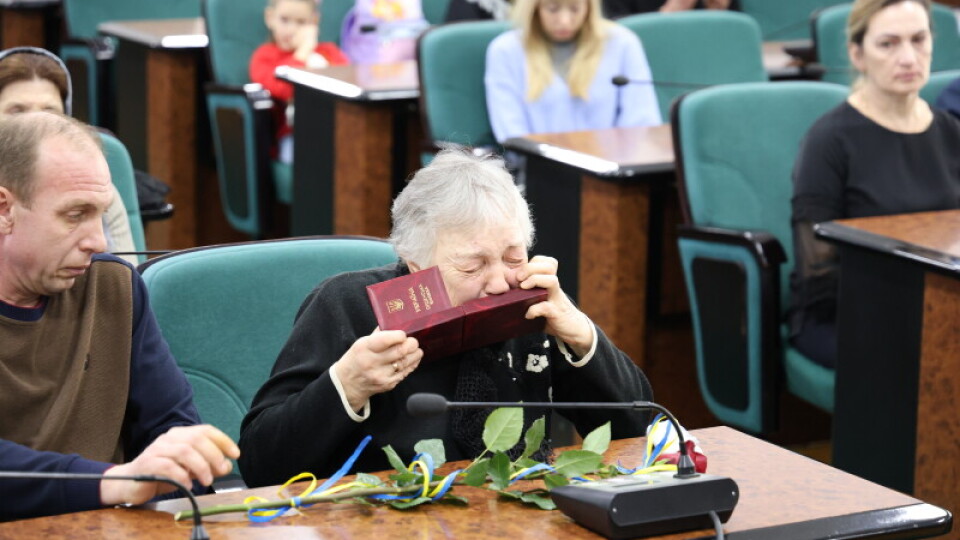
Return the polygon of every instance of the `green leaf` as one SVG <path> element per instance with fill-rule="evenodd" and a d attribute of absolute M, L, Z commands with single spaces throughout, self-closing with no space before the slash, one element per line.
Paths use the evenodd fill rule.
<path fill-rule="evenodd" d="M 410 485 L 412 483 L 422 483 L 422 476 L 423 475 L 411 472 L 401 472 L 403 473 L 392 474 L 388 477 L 395 482 L 398 487 L 402 487 Z"/>
<path fill-rule="evenodd" d="M 397 471 L 402 473 L 407 471 L 407 467 L 393 448 L 389 445 L 382 448 L 385 453 L 391 466 Z"/>
<path fill-rule="evenodd" d="M 564 486 L 569 484 L 569 480 L 565 476 L 558 474 L 551 474 L 544 477 L 544 483 L 549 490 L 559 487 Z"/>
<path fill-rule="evenodd" d="M 378 477 L 370 474 L 362 473 L 356 473 L 356 481 L 361 483 L 368 484 L 372 486 L 383 486 L 383 481 Z"/>
<path fill-rule="evenodd" d="M 414 447 L 415 452 L 420 453 L 428 454 L 433 458 L 435 468 L 445 464 L 445 450 L 442 439 L 426 439 L 416 443 Z"/>
<path fill-rule="evenodd" d="M 545 434 L 545 421 L 543 417 L 540 417 L 532 423 L 524 435 L 525 447 L 521 456 L 522 458 L 526 458 L 530 456 L 539 449 Z"/>
<path fill-rule="evenodd" d="M 488 450 L 492 452 L 503 452 L 515 446 L 520 439 L 523 425 L 523 417 L 522 408 L 499 408 L 493 411 L 486 419 L 482 438 Z"/>
<path fill-rule="evenodd" d="M 611 429 L 609 421 L 590 432 L 585 438 L 582 445 L 582 449 L 600 454 L 605 453 L 609 446 L 611 439 Z"/>
<path fill-rule="evenodd" d="M 497 493 L 501 496 L 508 498 L 515 499 L 519 500 L 523 493 L 520 491 L 514 491 L 498 490 Z"/>
<path fill-rule="evenodd" d="M 523 502 L 536 505 L 543 510 L 552 510 L 556 509 L 556 505 L 550 498 L 539 493 L 524 493 L 520 498 Z"/>
<path fill-rule="evenodd" d="M 468 485 L 475 487 L 481 487 L 486 481 L 489 468 L 490 458 L 485 458 L 470 466 L 465 472 L 463 482 Z"/>
<path fill-rule="evenodd" d="M 492 480 L 492 485 L 494 489 L 501 490 L 505 488 L 509 483 L 510 469 L 510 459 L 505 453 L 496 453 L 490 460 L 488 473 Z"/>
<path fill-rule="evenodd" d="M 431 501 L 431 499 L 427 497 L 418 497 L 412 500 L 398 501 L 391 501 L 390 504 L 393 507 L 401 510 L 411 508 Z"/>
<path fill-rule="evenodd" d="M 571 450 L 562 453 L 558 456 L 554 464 L 557 473 L 569 477 L 579 476 L 593 472 L 600 466 L 602 460 L 602 456 L 594 452 L 583 450 Z"/>
<path fill-rule="evenodd" d="M 469 499 L 458 495 L 453 494 L 449 492 L 437 502 L 458 504 L 465 505 L 469 505 Z"/>
<path fill-rule="evenodd" d="M 540 462 L 534 460 L 529 458 L 524 458 L 520 457 L 515 463 L 517 467 L 522 469 L 532 467 L 539 464 Z"/>

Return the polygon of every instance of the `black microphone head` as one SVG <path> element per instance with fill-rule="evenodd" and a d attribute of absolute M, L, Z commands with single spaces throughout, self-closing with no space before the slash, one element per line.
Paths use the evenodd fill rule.
<path fill-rule="evenodd" d="M 419 417 L 426 416 L 433 416 L 441 414 L 447 410 L 448 402 L 443 396 L 433 393 L 415 393 L 408 398 L 407 403 L 407 410 L 410 415 Z"/>
<path fill-rule="evenodd" d="M 611 80 L 612 84 L 619 86 L 624 86 L 630 83 L 630 79 L 623 75 L 615 75 Z"/>

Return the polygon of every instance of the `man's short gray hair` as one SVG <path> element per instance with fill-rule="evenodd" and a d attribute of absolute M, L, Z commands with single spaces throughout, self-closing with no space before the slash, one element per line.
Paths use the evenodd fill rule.
<path fill-rule="evenodd" d="M 55 113 L 39 111 L 15 115 L 10 118 L 0 122 L 0 186 L 7 188 L 29 208 L 36 186 L 36 172 L 40 146 L 45 140 L 55 137 L 61 137 L 76 148 L 90 149 L 92 155 L 101 150 L 101 139 L 92 128 L 72 118 Z"/>
<path fill-rule="evenodd" d="M 501 158 L 492 156 L 478 157 L 463 148 L 449 147 L 439 152 L 430 164 L 416 172 L 392 205 L 393 228 L 390 240 L 399 256 L 423 268 L 429 266 L 436 246 L 438 233 L 445 231 L 481 231 L 487 227 L 507 224 L 516 226 L 525 240 L 527 250 L 531 247 L 534 237 L 534 229 L 528 205 L 514 183 Z"/>

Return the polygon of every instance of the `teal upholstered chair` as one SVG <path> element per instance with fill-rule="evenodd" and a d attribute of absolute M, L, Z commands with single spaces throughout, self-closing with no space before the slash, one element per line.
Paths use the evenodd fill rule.
<path fill-rule="evenodd" d="M 810 39 L 810 22 L 812 14 L 818 10 L 837 4 L 844 3 L 844 0 L 740 0 L 741 11 L 751 16 L 759 23 L 764 41 L 777 41 Z"/>
<path fill-rule="evenodd" d="M 420 105 L 428 140 L 435 147 L 442 142 L 450 142 L 473 147 L 493 146 L 497 144 L 490 125 L 486 104 L 484 80 L 486 48 L 494 38 L 509 28 L 508 23 L 497 21 L 469 21 L 453 23 L 431 28 L 420 36 L 417 46 L 420 88 Z M 424 164 L 429 160 L 429 155 L 424 155 Z"/>
<path fill-rule="evenodd" d="M 321 13 L 320 36 L 320 41 L 333 42 L 339 44 L 340 40 L 341 28 L 343 20 L 348 12 L 355 5 L 355 0 L 323 0 L 320 6 Z"/>
<path fill-rule="evenodd" d="M 271 211 L 275 200 L 287 204 L 292 201 L 292 167 L 270 158 L 274 132 L 269 94 L 259 85 L 249 84 L 249 60 L 256 48 L 268 39 L 268 32 L 263 23 L 264 0 L 203 0 L 203 10 L 209 41 L 208 49 L 213 82 L 207 85 L 206 91 L 222 204 L 229 222 L 234 228 L 256 238 L 263 237 L 272 224 Z"/>
<path fill-rule="evenodd" d="M 422 0 L 422 8 L 424 16 L 431 25 L 439 25 L 444 23 L 450 0 Z"/>
<path fill-rule="evenodd" d="M 321 281 L 335 274 L 380 266 L 396 260 L 392 247 L 383 240 L 360 237 L 308 237 L 204 247 L 172 253 L 149 261 L 140 266 L 160 328 L 173 354 L 193 388 L 195 401 L 203 421 L 214 425 L 238 441 L 241 422 L 256 392 L 267 378 L 282 346 L 290 333 L 296 313 L 309 292 Z"/>
<path fill-rule="evenodd" d="M 931 73 L 929 81 L 920 91 L 920 97 L 925 100 L 931 105 L 935 105 L 938 98 L 945 88 L 956 79 L 960 78 L 960 69 L 954 69 L 945 71 Z"/>
<path fill-rule="evenodd" d="M 198 17 L 200 13 L 199 0 L 63 0 L 64 21 L 66 32 L 66 38 L 60 49 L 60 56 L 68 66 L 74 85 L 74 116 L 94 125 L 112 127 L 113 77 L 111 66 L 117 44 L 111 39 L 99 35 L 97 29 L 100 23 L 108 21 Z"/>
<path fill-rule="evenodd" d="M 127 215 L 132 236 L 136 250 L 141 252 L 146 250 L 144 230 L 140 212 L 133 166 L 130 156 L 124 145 L 113 135 L 101 132 L 100 136 L 102 141 L 104 154 L 109 167 L 112 181 L 120 193 Z M 141 263 L 146 259 L 145 255 L 139 255 L 138 257 Z"/>
<path fill-rule="evenodd" d="M 633 15 L 619 19 L 619 23 L 630 29 L 639 36 L 649 63 L 653 81 L 665 83 L 655 86 L 662 117 L 666 120 L 669 116 L 670 105 L 675 98 L 698 87 L 738 82 L 756 82 L 768 80 L 763 64 L 760 31 L 755 21 L 742 13 L 718 11 L 689 11 L 669 14 L 651 13 Z"/>
<path fill-rule="evenodd" d="M 847 50 L 845 28 L 851 5 L 832 6 L 817 13 L 813 22 L 813 37 L 818 61 L 826 70 L 821 80 L 843 84 L 851 84 L 857 75 L 850 64 Z M 931 72 L 960 69 L 960 34 L 956 17 L 951 9 L 943 5 L 934 3 L 932 11 L 932 17 L 934 36 Z"/>
<path fill-rule="evenodd" d="M 679 246 L 694 326 L 697 370 L 701 391 L 710 410 L 722 421 L 760 434 L 772 430 L 778 421 L 778 389 L 782 380 L 792 393 L 826 411 L 833 411 L 835 372 L 817 365 L 792 348 L 785 340 L 784 314 L 789 304 L 789 276 L 793 268 L 793 244 L 791 224 L 792 169 L 800 141 L 816 118 L 845 100 L 849 90 L 845 86 L 818 82 L 737 83 L 696 91 L 679 99 L 671 114 L 682 204 L 686 225 L 681 228 Z"/>

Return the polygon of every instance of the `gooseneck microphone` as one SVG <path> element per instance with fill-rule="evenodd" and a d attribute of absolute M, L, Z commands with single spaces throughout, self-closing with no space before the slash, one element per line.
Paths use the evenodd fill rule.
<path fill-rule="evenodd" d="M 190 501 L 194 512 L 193 519 L 194 523 L 190 540 L 209 540 L 209 536 L 202 523 L 199 506 L 193 493 L 184 485 L 170 478 L 156 475 L 111 475 L 83 473 L 42 472 L 22 471 L 0 471 L 0 479 L 33 479 L 52 480 L 56 479 L 69 480 L 94 480 L 98 481 L 107 480 L 125 480 L 139 482 L 159 482 L 172 485 L 185 494 Z"/>
<path fill-rule="evenodd" d="M 633 79 L 623 75 L 617 75 L 611 78 L 611 83 L 616 86 L 621 87 L 631 84 L 645 84 L 655 86 L 695 89 L 705 88 L 713 85 L 698 83 L 679 82 L 669 81 L 663 81 L 643 79 Z"/>
<path fill-rule="evenodd" d="M 529 408 L 565 409 L 651 409 L 659 411 L 666 416 L 672 425 L 678 436 L 680 447 L 676 478 L 690 478 L 698 476 L 693 461 L 689 456 L 680 424 L 673 415 L 664 407 L 653 402 L 645 401 L 621 402 L 450 402 L 441 395 L 433 393 L 415 393 L 407 399 L 407 410 L 410 415 L 419 417 L 443 414 L 447 409 L 512 407 Z"/>
<path fill-rule="evenodd" d="M 674 415 L 661 405 L 647 401 L 615 402 L 451 402 L 438 393 L 415 393 L 407 399 L 407 410 L 413 417 L 440 415 L 450 409 L 511 407 L 561 409 L 652 409 L 661 412 L 669 419 L 679 438 L 680 452 L 676 475 L 666 472 L 623 476 L 556 487 L 551 490 L 551 497 L 559 510 L 584 526 L 608 538 L 630 538 L 702 528 L 715 528 L 718 540 L 723 538 L 722 523 L 730 518 L 739 498 L 739 489 L 735 481 L 729 478 L 710 474 L 698 474 L 688 452 L 681 428 Z"/>

